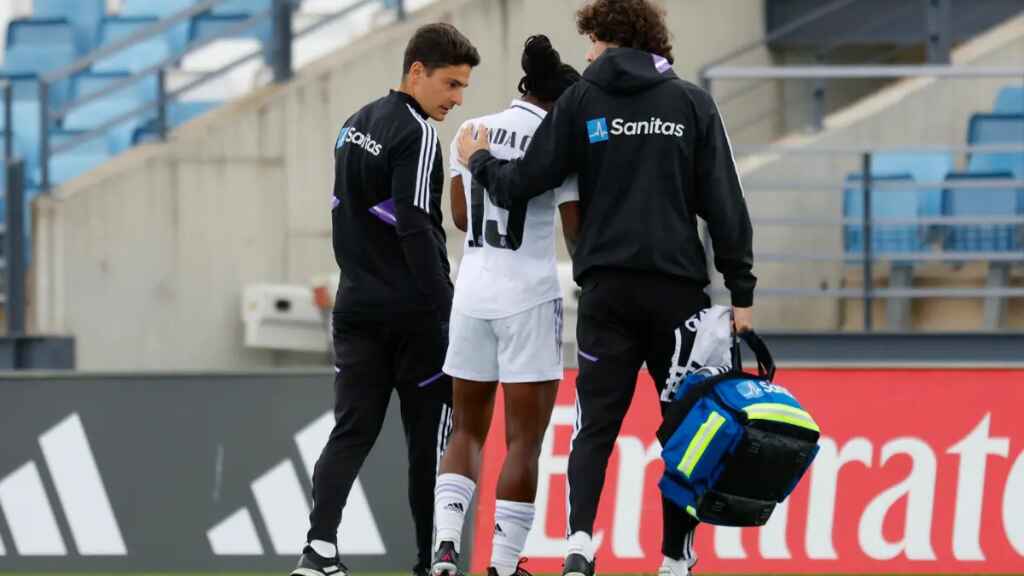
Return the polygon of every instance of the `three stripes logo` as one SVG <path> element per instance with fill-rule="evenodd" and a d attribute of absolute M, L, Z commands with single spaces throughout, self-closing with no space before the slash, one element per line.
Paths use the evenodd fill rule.
<path fill-rule="evenodd" d="M 306 495 L 295 465 L 290 459 L 285 459 L 250 484 L 258 512 L 266 529 L 273 554 L 289 556 L 300 554 L 304 545 L 310 510 Z M 353 555 L 385 555 L 386 548 L 362 485 L 357 478 L 347 501 L 338 534 L 339 553 Z M 213 552 L 216 556 L 259 556 L 265 554 L 265 548 L 259 537 L 250 509 L 243 507 L 207 531 L 207 538 Z M 315 464 L 334 426 L 333 413 L 328 412 L 295 434 L 294 438 L 307 478 L 312 476 Z"/>
<path fill-rule="evenodd" d="M 67 556 L 72 553 L 67 542 L 73 542 L 75 551 L 82 556 L 126 556 L 126 547 L 80 417 L 75 412 L 39 436 L 45 468 L 49 473 L 58 502 L 51 502 L 47 494 L 39 465 L 34 461 L 27 462 L 0 480 L 0 505 L 13 541 L 12 549 L 8 550 L 0 538 L 0 555 L 41 556 Z M 53 503 L 59 506 L 71 538 L 65 538 L 55 513 Z"/>

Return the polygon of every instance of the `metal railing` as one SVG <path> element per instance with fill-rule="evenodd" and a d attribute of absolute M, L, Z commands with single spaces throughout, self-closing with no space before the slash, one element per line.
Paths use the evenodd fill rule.
<path fill-rule="evenodd" d="M 4 306 L 7 323 L 7 336 L 15 336 L 25 334 L 26 287 L 25 280 L 26 274 L 24 217 L 25 195 L 25 164 L 14 156 L 12 117 L 13 85 L 9 82 L 0 82 L 4 106 L 4 191 L 5 207 L 0 232 L 3 237 L 3 257 L 0 261 L 0 268 L 3 278 L 3 290 L 0 296 Z"/>
<path fill-rule="evenodd" d="M 44 192 L 50 189 L 49 159 L 54 155 L 76 147 L 101 135 L 116 126 L 155 111 L 156 133 L 161 140 L 165 139 L 168 131 L 167 110 L 170 104 L 191 90 L 259 57 L 269 54 L 274 82 L 285 82 L 292 77 L 291 45 L 294 40 L 371 4 L 380 3 L 395 10 L 399 19 L 405 18 L 404 0 L 362 0 L 354 2 L 300 30 L 293 30 L 291 17 L 298 4 L 295 0 L 273 0 L 271 7 L 252 14 L 245 20 L 229 26 L 215 34 L 191 41 L 179 52 L 133 73 L 128 77 L 112 82 L 104 88 L 53 110 L 49 102 L 49 92 L 56 83 L 68 81 L 75 75 L 89 69 L 94 64 L 107 57 L 122 52 L 180 25 L 228 0 L 204 0 L 189 8 L 157 22 L 93 52 L 66 67 L 42 76 L 39 80 L 40 118 L 40 187 Z M 263 47 L 233 60 L 215 70 L 207 71 L 185 85 L 172 91 L 167 91 L 166 72 L 187 54 L 223 39 L 233 37 L 269 22 L 272 30 L 270 51 Z M 157 98 L 111 119 L 81 135 L 55 146 L 51 145 L 50 129 L 74 111 L 154 75 L 157 80 Z"/>
<path fill-rule="evenodd" d="M 1007 298 L 1024 298 L 1024 288 L 1007 285 L 980 288 L 955 286 L 927 287 L 897 286 L 879 287 L 875 276 L 879 264 L 890 263 L 905 267 L 940 264 L 955 268 L 969 262 L 988 262 L 991 267 L 1008 267 L 1024 264 L 1024 206 L 1018 206 L 1016 213 L 977 216 L 944 214 L 895 217 L 876 217 L 873 201 L 879 194 L 933 192 L 944 194 L 950 187 L 970 192 L 997 189 L 1024 197 L 1024 179 L 1016 177 L 927 181 L 887 181 L 875 178 L 874 156 L 883 153 L 946 153 L 954 157 L 973 154 L 1024 154 L 1024 143 L 1019 145 L 933 146 L 888 148 L 857 146 L 736 146 L 735 153 L 746 155 L 768 155 L 793 162 L 800 155 L 813 165 L 830 160 L 845 160 L 848 169 L 836 169 L 833 179 L 803 179 L 796 177 L 777 180 L 744 179 L 743 184 L 751 209 L 752 224 L 761 236 L 775 234 L 765 229 L 791 229 L 807 240 L 798 250 L 779 252 L 757 251 L 754 255 L 755 265 L 776 264 L 834 263 L 861 269 L 861 287 L 758 285 L 758 297 L 796 298 L 817 297 L 861 301 L 863 305 L 863 327 L 866 332 L 874 330 L 872 312 L 876 299 L 903 306 L 908 300 L 928 298 L 980 298 L 986 300 L 986 307 L 1003 307 Z M 802 214 L 778 216 L 759 216 L 756 207 L 762 194 L 779 195 L 777 202 L 786 202 L 780 195 L 845 194 L 850 191 L 859 194 L 859 214 L 843 214 L 843 198 L 825 205 L 836 206 L 834 214 Z M 945 238 L 957 226 L 1014 226 L 1017 249 L 1002 251 L 948 251 L 943 246 Z M 921 250 L 905 252 L 875 252 L 875 230 L 894 226 L 916 227 L 927 240 Z M 830 246 L 841 245 L 840 252 L 816 249 L 814 228 L 838 229 Z M 859 250 L 854 252 L 845 245 L 844 232 L 855 229 L 860 233 Z M 996 312 L 986 311 L 987 316 L 998 319 Z M 846 178 L 847 173 L 856 175 L 851 179 Z"/>

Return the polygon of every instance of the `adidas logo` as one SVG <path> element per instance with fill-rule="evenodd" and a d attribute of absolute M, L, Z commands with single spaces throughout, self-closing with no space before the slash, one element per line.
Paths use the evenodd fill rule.
<path fill-rule="evenodd" d="M 263 522 L 274 554 L 289 556 L 300 554 L 304 546 L 310 511 L 309 503 L 295 465 L 290 459 L 286 459 L 252 482 L 251 487 L 258 513 Z M 385 555 L 386 548 L 360 482 L 357 478 L 348 499 L 339 529 L 339 553 L 357 555 Z M 220 556 L 259 556 L 265 553 L 250 510 L 243 507 L 207 531 L 207 538 L 214 554 Z M 306 476 L 312 477 L 314 467 L 334 425 L 334 413 L 328 412 L 298 432 L 294 437 Z"/>
<path fill-rule="evenodd" d="M 505 536 L 505 534 L 503 530 L 500 525 L 496 523 L 494 528 L 494 532 L 495 536 Z"/>
<path fill-rule="evenodd" d="M 457 502 L 453 502 L 446 505 L 445 508 L 447 511 L 454 512 L 461 514 L 464 514 L 464 507 L 462 503 Z"/>
<path fill-rule="evenodd" d="M 41 435 L 39 441 L 45 465 L 43 471 L 48 472 L 75 549 L 80 556 L 126 556 L 126 547 L 80 418 L 76 412 Z M 47 495 L 40 469 L 33 460 L 0 479 L 0 507 L 7 522 L 13 542 L 12 555 L 33 556 L 67 556 L 70 552 L 50 500 Z M 8 554 L 0 538 L 0 557 Z"/>

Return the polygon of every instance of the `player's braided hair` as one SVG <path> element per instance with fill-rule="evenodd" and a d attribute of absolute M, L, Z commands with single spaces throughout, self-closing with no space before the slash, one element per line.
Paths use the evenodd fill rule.
<path fill-rule="evenodd" d="M 521 80 L 518 88 L 520 93 L 524 95 L 529 94 L 542 101 L 551 102 L 558 100 L 562 93 L 580 79 L 580 75 L 572 66 L 562 63 L 559 53 L 554 49 L 548 37 L 544 35 L 533 35 L 526 40 L 522 57 L 522 68 L 526 74 Z"/>
<path fill-rule="evenodd" d="M 591 0 L 577 11 L 576 17 L 579 34 L 592 35 L 598 40 L 659 55 L 667 59 L 670 63 L 674 63 L 670 34 L 666 25 L 664 9 L 649 0 Z"/>

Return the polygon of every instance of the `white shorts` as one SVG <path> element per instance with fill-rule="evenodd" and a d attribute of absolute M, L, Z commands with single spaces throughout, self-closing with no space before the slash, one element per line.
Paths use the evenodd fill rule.
<path fill-rule="evenodd" d="M 562 342 L 562 299 L 555 299 L 508 317 L 496 319 L 483 319 L 466 316 L 453 308 L 449 329 L 449 345 L 443 371 L 453 377 L 465 380 L 484 382 L 499 381 L 503 383 L 539 382 L 563 379 Z"/>

